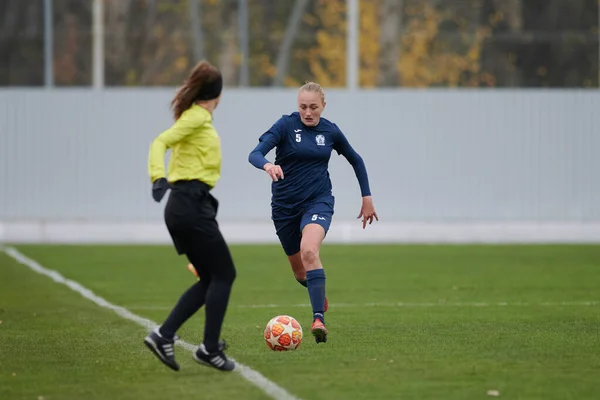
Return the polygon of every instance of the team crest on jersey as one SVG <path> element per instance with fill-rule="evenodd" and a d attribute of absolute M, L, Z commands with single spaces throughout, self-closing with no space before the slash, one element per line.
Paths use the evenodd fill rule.
<path fill-rule="evenodd" d="M 316 141 L 317 145 L 322 146 L 326 145 L 325 144 L 325 137 L 321 134 L 320 134 L 316 136 Z"/>

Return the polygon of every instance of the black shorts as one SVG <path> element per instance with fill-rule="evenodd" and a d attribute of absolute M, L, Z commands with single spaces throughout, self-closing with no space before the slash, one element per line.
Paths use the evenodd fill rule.
<path fill-rule="evenodd" d="M 164 212 L 164 216 L 166 225 L 178 254 L 186 254 L 189 248 L 198 248 L 199 243 L 209 248 L 212 243 L 224 241 L 216 220 L 218 202 L 210 193 L 210 186 L 200 181 L 179 181 L 172 184 L 170 194 Z"/>

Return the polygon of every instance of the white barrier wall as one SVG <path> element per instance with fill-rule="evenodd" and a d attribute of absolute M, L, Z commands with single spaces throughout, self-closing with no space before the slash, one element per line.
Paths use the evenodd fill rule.
<path fill-rule="evenodd" d="M 329 240 L 337 241 L 600 241 L 600 114 L 600 91 L 490 90 L 380 90 L 352 92 L 328 90 L 325 117 L 337 122 L 366 163 L 380 222 L 363 233 L 355 219 L 360 209 L 360 192 L 351 167 L 342 157 L 332 156 L 331 171 L 337 210 Z M 17 89 L 0 91 L 0 241 L 168 241 L 162 222 L 162 204 L 152 202 L 147 174 L 147 157 L 150 141 L 172 123 L 169 107 L 173 89 L 44 90 Z M 239 241 L 272 241 L 276 239 L 270 221 L 270 184 L 266 175 L 249 164 L 246 158 L 259 137 L 281 115 L 295 110 L 295 90 L 226 90 L 213 121 L 222 138 L 224 159 L 222 179 L 213 193 L 221 201 L 220 220 L 229 239 Z"/>

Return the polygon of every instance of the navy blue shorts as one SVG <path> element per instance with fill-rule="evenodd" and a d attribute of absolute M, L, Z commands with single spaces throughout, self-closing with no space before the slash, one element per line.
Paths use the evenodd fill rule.
<path fill-rule="evenodd" d="M 292 213 L 288 211 L 279 210 L 274 207 L 272 217 L 278 237 L 286 255 L 290 256 L 299 252 L 303 230 L 305 226 L 312 223 L 317 224 L 323 227 L 326 236 L 330 226 L 334 212 L 334 198 L 332 196 L 314 201 L 298 208 L 298 212 Z"/>

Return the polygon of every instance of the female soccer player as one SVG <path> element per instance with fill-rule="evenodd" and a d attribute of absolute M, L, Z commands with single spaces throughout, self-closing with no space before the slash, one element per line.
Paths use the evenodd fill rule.
<path fill-rule="evenodd" d="M 183 294 L 162 325 L 151 332 L 144 341 L 147 346 L 165 365 L 177 371 L 179 367 L 174 356 L 174 343 L 178 329 L 205 304 L 206 318 L 203 342 L 194 353 L 194 359 L 198 362 L 223 371 L 232 371 L 236 364 L 222 353 L 226 346 L 219 338 L 236 272 L 228 247 L 219 229 L 216 219 L 218 203 L 210 192 L 220 178 L 221 162 L 220 140 L 212 122 L 212 115 L 221 98 L 222 78 L 220 71 L 208 62 L 202 61 L 196 65 L 172 101 L 175 121 L 172 127 L 161 133 L 151 144 L 148 163 L 149 173 L 152 184 L 152 195 L 155 201 L 160 202 L 167 190 L 172 189 L 164 212 L 165 222 L 178 254 L 185 254 L 194 267 L 200 279 Z M 172 148 L 168 171 L 168 181 L 165 176 L 164 159 L 167 148 Z"/>
<path fill-rule="evenodd" d="M 319 256 L 320 247 L 329 229 L 334 211 L 334 198 L 328 168 L 331 151 L 335 150 L 346 158 L 353 167 L 360 186 L 362 197 L 362 206 L 358 218 L 362 217 L 363 229 L 378 218 L 373 205 L 366 168 L 360 155 L 356 153 L 338 126 L 320 116 L 326 104 L 324 91 L 318 83 L 308 82 L 299 89 L 297 98 L 298 112 L 283 116 L 266 132 L 260 136 L 258 144 L 249 155 L 249 162 L 257 168 L 266 171 L 272 180 L 272 216 L 278 237 L 287 256 L 296 279 L 303 285 L 307 287 L 313 311 L 313 323 L 311 329 L 317 343 L 326 342 L 328 332 L 325 326 L 324 313 L 328 307 L 325 292 L 325 274 Z M 265 157 L 273 147 L 277 147 L 275 163 L 269 162 Z"/>

